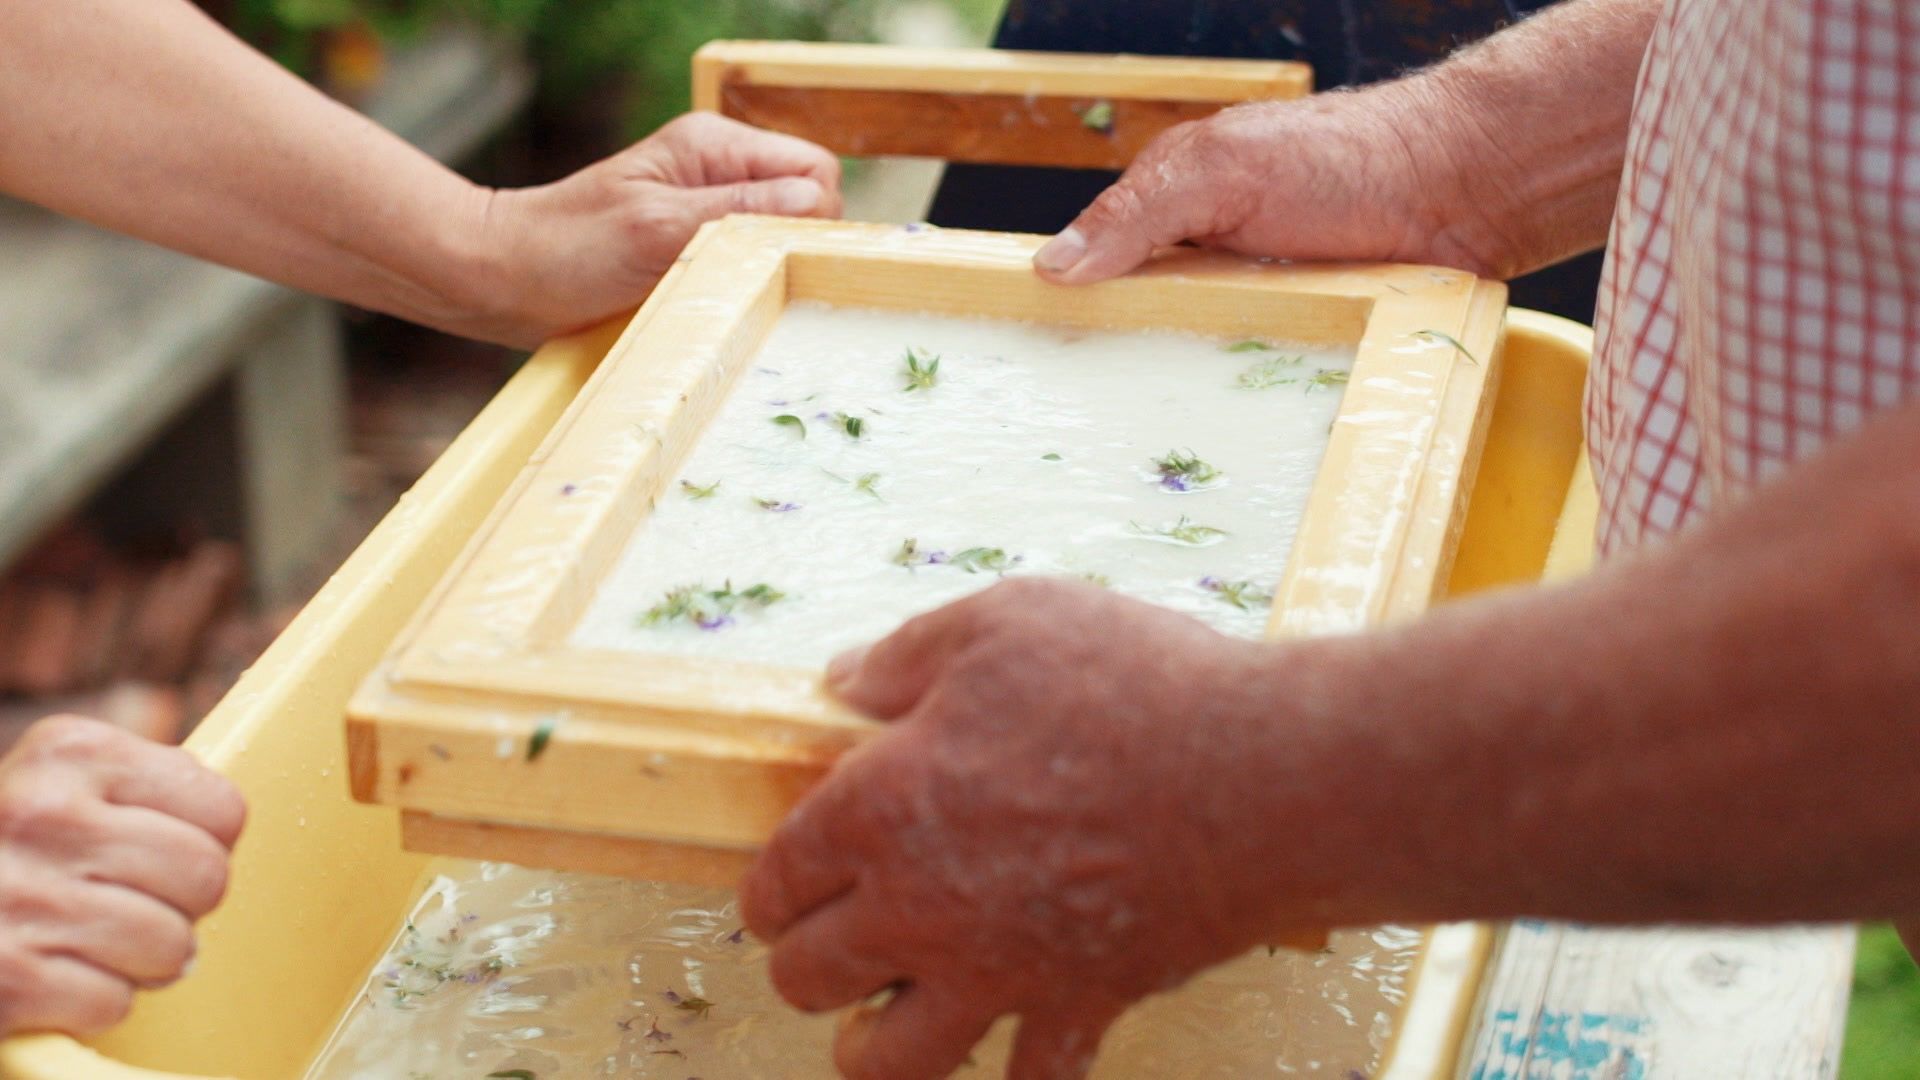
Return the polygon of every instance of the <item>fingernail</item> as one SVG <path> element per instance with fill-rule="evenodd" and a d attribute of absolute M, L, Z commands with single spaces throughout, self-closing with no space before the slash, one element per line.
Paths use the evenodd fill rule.
<path fill-rule="evenodd" d="M 1038 251 L 1034 260 L 1037 266 L 1051 273 L 1060 274 L 1069 271 L 1083 259 L 1087 251 L 1087 244 L 1084 236 L 1077 228 L 1069 227 L 1057 235 Z"/>
<path fill-rule="evenodd" d="M 815 181 L 797 178 L 780 181 L 772 192 L 774 213 L 793 216 L 809 214 L 818 209 L 824 196 L 823 188 Z"/>
<path fill-rule="evenodd" d="M 826 678 L 828 686 L 835 690 L 843 689 L 846 684 L 850 682 L 862 665 L 871 647 L 864 646 L 843 652 L 832 660 L 828 666 Z"/>

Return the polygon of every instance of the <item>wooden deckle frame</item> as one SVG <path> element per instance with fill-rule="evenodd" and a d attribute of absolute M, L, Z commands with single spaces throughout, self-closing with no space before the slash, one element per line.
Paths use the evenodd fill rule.
<path fill-rule="evenodd" d="M 789 299 L 1120 329 L 1185 329 L 1228 339 L 1251 337 L 1357 346 L 1357 358 L 1270 622 L 1273 635 L 1340 632 L 1421 612 L 1444 584 L 1493 395 L 1505 289 L 1456 271 L 1403 266 L 1276 267 L 1198 250 L 1169 253 L 1135 276 L 1087 289 L 1054 288 L 1030 272 L 1039 237 L 738 217 L 708 226 L 638 316 L 511 492 L 352 704 L 348 730 L 354 796 L 403 810 L 405 842 L 416 849 L 623 875 L 730 883 L 771 829 L 837 756 L 875 729 L 828 698 L 816 670 L 577 648 L 568 637 L 596 590 Z M 536 757 L 530 745 L 543 728 L 551 732 Z"/>
<path fill-rule="evenodd" d="M 787 42 L 714 42 L 698 50 L 693 65 L 694 106 L 764 128 L 801 136 L 848 156 L 922 156 L 964 162 L 1117 170 L 1125 167 L 1149 141 L 1168 128 L 1243 102 L 1300 98 L 1312 92 L 1312 68 L 1299 62 L 1126 56 Z"/>

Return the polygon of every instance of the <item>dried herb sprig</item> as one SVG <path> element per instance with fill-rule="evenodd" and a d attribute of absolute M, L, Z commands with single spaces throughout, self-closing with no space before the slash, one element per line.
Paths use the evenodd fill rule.
<path fill-rule="evenodd" d="M 906 392 L 932 389 L 937 383 L 941 357 L 910 347 L 906 351 L 904 359 L 906 384 L 903 388 Z"/>
<path fill-rule="evenodd" d="M 1450 346 L 1457 351 L 1471 363 L 1478 367 L 1479 362 L 1473 353 L 1455 337 L 1445 332 L 1433 329 L 1424 329 L 1413 332 L 1411 336 Z"/>
<path fill-rule="evenodd" d="M 1334 387 L 1347 385 L 1350 380 L 1350 372 L 1343 369 L 1321 369 L 1307 380 L 1307 389 L 1309 393 L 1317 389 L 1330 389 Z"/>
<path fill-rule="evenodd" d="M 791 414 L 781 414 L 772 418 L 771 422 L 778 426 L 788 427 L 796 430 L 802 440 L 806 439 L 807 432 L 805 424 L 801 417 Z"/>
<path fill-rule="evenodd" d="M 973 547 L 951 554 L 943 550 L 922 551 L 917 539 L 909 538 L 903 542 L 892 559 L 893 564 L 912 569 L 924 566 L 950 565 L 970 573 L 1004 573 L 1022 560 L 1020 556 L 1010 556 L 1004 549 L 995 547 Z"/>
<path fill-rule="evenodd" d="M 530 738 L 525 757 L 526 762 L 536 761 L 546 750 L 561 719 L 558 715 L 550 715 L 542 718 Z"/>
<path fill-rule="evenodd" d="M 1183 514 L 1177 522 L 1156 527 L 1145 526 L 1137 522 L 1130 522 L 1130 528 L 1138 535 L 1167 540 L 1191 546 L 1202 546 L 1228 536 L 1226 530 L 1193 522 Z"/>
<path fill-rule="evenodd" d="M 950 558 L 945 551 L 922 552 L 916 538 L 907 538 L 901 545 L 892 560 L 893 564 L 911 569 L 923 566 L 942 565 L 949 562 Z"/>
<path fill-rule="evenodd" d="M 1115 119 L 1115 108 L 1110 100 L 1101 99 L 1084 106 L 1076 106 L 1074 110 L 1079 116 L 1084 128 L 1104 134 L 1113 132 Z"/>
<path fill-rule="evenodd" d="M 690 499 L 698 501 L 706 500 L 715 496 L 723 484 L 720 480 L 706 486 L 700 486 L 684 479 L 679 483 L 683 491 Z"/>
<path fill-rule="evenodd" d="M 970 573 L 988 572 L 1002 574 L 1018 561 L 1018 557 L 1010 557 L 1004 549 L 998 548 L 976 547 L 961 551 L 952 557 L 952 564 Z"/>
<path fill-rule="evenodd" d="M 1225 602 L 1243 611 L 1255 611 L 1271 604 L 1274 598 L 1273 594 L 1249 581 L 1229 581 L 1211 576 L 1199 580 L 1200 587 L 1212 593 Z"/>
<path fill-rule="evenodd" d="M 855 490 L 878 499 L 882 498 L 878 492 L 876 486 L 881 477 L 881 473 L 865 473 L 855 481 L 853 486 Z"/>
<path fill-rule="evenodd" d="M 641 626 L 656 626 L 664 623 L 687 622 L 705 631 L 717 631 L 735 623 L 735 612 L 762 610 L 785 599 L 787 595 L 764 582 L 736 591 L 729 581 L 722 589 L 709 589 L 702 585 L 687 585 L 670 590 L 661 601 L 640 617 Z"/>
<path fill-rule="evenodd" d="M 763 498 L 755 497 L 754 502 L 763 510 L 774 513 L 790 513 L 802 509 L 802 505 L 793 502 L 776 498 Z"/>
<path fill-rule="evenodd" d="M 1163 457 L 1153 459 L 1160 486 L 1170 491 L 1186 492 L 1209 486 L 1222 477 L 1220 470 L 1200 459 L 1191 450 L 1181 451 L 1171 451 Z"/>
<path fill-rule="evenodd" d="M 1262 340 L 1249 339 L 1236 342 L 1223 347 L 1223 351 L 1230 353 L 1244 353 L 1274 351 L 1276 347 Z"/>
<path fill-rule="evenodd" d="M 712 1009 L 716 1007 L 716 1003 L 698 996 L 687 996 L 675 1002 L 674 1007 L 678 1010 L 692 1013 L 698 1018 L 704 1019 Z"/>
<path fill-rule="evenodd" d="M 850 438 L 857 440 L 863 436 L 865 429 L 865 422 L 863 418 L 842 412 L 833 414 L 834 423 Z"/>
<path fill-rule="evenodd" d="M 1236 380 L 1236 388 L 1244 390 L 1263 390 L 1294 383 L 1299 381 L 1294 371 L 1304 360 L 1303 356 L 1292 355 L 1273 357 L 1260 361 L 1241 373 Z"/>

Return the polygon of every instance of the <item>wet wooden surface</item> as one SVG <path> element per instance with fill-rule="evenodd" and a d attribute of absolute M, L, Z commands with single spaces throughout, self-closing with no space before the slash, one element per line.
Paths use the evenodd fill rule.
<path fill-rule="evenodd" d="M 1472 1080 L 1796 1080 L 1837 1076 L 1852 971 L 1855 930 L 1848 925 L 1763 930 L 1601 929 L 1527 921 L 1513 924 L 1496 952 L 1480 1022 L 1469 1036 L 1464 1076 Z"/>

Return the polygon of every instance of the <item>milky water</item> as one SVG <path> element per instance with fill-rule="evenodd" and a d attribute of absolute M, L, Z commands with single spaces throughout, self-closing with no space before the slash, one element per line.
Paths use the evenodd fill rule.
<path fill-rule="evenodd" d="M 808 665 L 883 635 L 906 618 L 985 587 L 1007 573 L 1094 578 L 1126 594 L 1197 616 L 1225 632 L 1258 637 L 1325 448 L 1353 355 L 1273 343 L 1227 342 L 1173 332 L 1098 332 L 991 320 L 795 305 L 783 316 L 597 594 L 572 637 L 578 646 Z M 785 597 L 771 606 L 712 604 L 683 619 L 644 619 L 677 588 L 722 591 L 730 582 L 736 593 L 762 583 Z M 1219 474 L 1205 483 L 1163 477 L 1156 462 L 1187 452 Z M 940 365 L 930 385 L 909 391 L 908 350 Z"/>
<path fill-rule="evenodd" d="M 781 1004 L 767 981 L 765 947 L 743 932 L 731 892 L 449 861 L 370 976 L 351 1014 L 309 1074 L 309 1080 L 476 1080 L 491 1073 L 525 1070 L 539 1080 L 596 1077 L 726 1080 L 829 1080 L 834 1019 L 805 1016 Z M 1349 1080 L 1377 1070 L 1420 942 L 1418 932 L 1388 928 L 1337 935 L 1328 954 L 1255 953 L 1206 974 L 1174 994 L 1151 1000 L 1122 1019 L 1106 1039 L 1096 1078 L 1232 1078 L 1305 1075 Z M 1001 1076 L 1010 1039 L 1004 1022 L 958 1075 Z"/>

